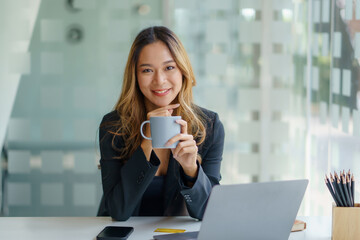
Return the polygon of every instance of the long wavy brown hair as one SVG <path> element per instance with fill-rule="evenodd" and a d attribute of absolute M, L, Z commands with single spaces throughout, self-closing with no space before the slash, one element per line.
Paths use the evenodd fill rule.
<path fill-rule="evenodd" d="M 173 115 L 181 116 L 188 124 L 188 133 L 192 134 L 199 146 L 204 140 L 206 135 L 205 120 L 205 116 L 199 108 L 193 102 L 192 87 L 196 85 L 196 81 L 190 61 L 184 47 L 176 35 L 172 31 L 165 27 L 161 26 L 154 26 L 142 30 L 136 37 L 131 47 L 124 73 L 122 89 L 121 94 L 114 108 L 119 116 L 119 121 L 109 123 L 112 127 L 108 133 L 113 134 L 112 145 L 113 149 L 119 152 L 118 159 L 128 159 L 140 145 L 142 140 L 140 132 L 140 124 L 147 119 L 147 113 L 145 108 L 144 97 L 139 87 L 136 74 L 137 70 L 136 68 L 141 50 L 147 45 L 157 41 L 161 41 L 166 44 L 182 74 L 183 78 L 182 86 L 180 91 L 173 103 L 179 103 L 181 106 L 174 110 Z M 115 138 L 119 136 L 123 138 L 125 145 L 118 149 L 115 143 Z"/>

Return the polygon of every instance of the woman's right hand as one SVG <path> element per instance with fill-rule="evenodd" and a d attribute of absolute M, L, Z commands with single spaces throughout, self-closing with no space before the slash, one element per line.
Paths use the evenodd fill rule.
<path fill-rule="evenodd" d="M 161 116 L 172 116 L 173 111 L 181 105 L 179 104 L 172 104 L 170 105 L 156 109 L 147 113 L 147 120 L 151 119 L 150 118 L 150 117 Z M 145 136 L 150 137 L 151 133 L 150 130 L 150 126 L 149 124 L 145 124 L 144 129 L 145 127 L 145 132 L 144 130 Z M 151 141 L 144 139 L 142 141 L 143 144 L 145 140 L 146 141 L 151 143 Z"/>
<path fill-rule="evenodd" d="M 147 113 L 147 118 L 149 121 L 150 117 L 159 116 L 171 116 L 174 110 L 180 106 L 180 104 L 172 104 L 170 105 L 156 109 Z"/>
<path fill-rule="evenodd" d="M 167 106 L 159 108 L 156 109 L 147 113 L 147 120 L 151 119 L 150 118 L 150 117 L 161 116 L 172 116 L 173 111 L 181 105 L 179 104 L 172 104 Z M 141 146 L 148 160 L 149 160 L 152 149 L 152 145 L 151 140 L 143 139 L 141 143 Z M 145 136 L 150 137 L 151 135 L 150 129 L 150 125 L 149 124 L 145 124 L 144 126 L 145 130 L 144 132 Z"/>

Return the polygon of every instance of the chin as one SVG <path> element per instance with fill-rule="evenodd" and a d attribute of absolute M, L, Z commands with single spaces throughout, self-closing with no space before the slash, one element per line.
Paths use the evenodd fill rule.
<path fill-rule="evenodd" d="M 165 107 L 173 103 L 174 100 L 166 100 L 164 99 L 160 101 L 158 100 L 160 99 L 157 99 L 158 101 L 151 101 L 154 105 L 160 108 L 163 107 Z"/>
<path fill-rule="evenodd" d="M 157 108 L 165 107 L 171 104 L 171 102 L 167 103 L 156 103 L 155 106 L 159 107 Z"/>

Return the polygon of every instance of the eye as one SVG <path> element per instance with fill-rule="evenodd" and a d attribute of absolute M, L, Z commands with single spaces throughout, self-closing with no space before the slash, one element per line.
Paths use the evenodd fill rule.
<path fill-rule="evenodd" d="M 151 72 L 151 69 L 143 69 L 142 71 L 143 73 L 147 73 Z"/>
<path fill-rule="evenodd" d="M 167 65 L 166 70 L 171 70 L 176 68 L 173 66 L 168 66 Z"/>

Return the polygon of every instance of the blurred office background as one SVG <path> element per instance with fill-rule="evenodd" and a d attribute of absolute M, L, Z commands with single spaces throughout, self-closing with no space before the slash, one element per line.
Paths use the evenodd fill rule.
<path fill-rule="evenodd" d="M 310 182 L 299 215 L 331 215 L 331 197 L 324 185 L 324 173 L 352 169 L 356 178 L 360 180 L 360 88 L 359 84 L 360 34 L 360 0 L 152 0 L 0 0 L 0 144 L 1 148 L 0 199 L 2 216 L 95 216 L 102 192 L 100 172 L 97 168 L 99 157 L 97 129 L 103 115 L 111 110 L 119 95 L 126 58 L 133 39 L 140 30 L 151 25 L 164 25 L 170 27 L 182 40 L 190 56 L 199 83 L 195 88 L 195 97 L 198 104 L 218 112 L 226 130 L 226 142 L 221 172 L 223 177 L 222 184 L 308 178 Z"/>

